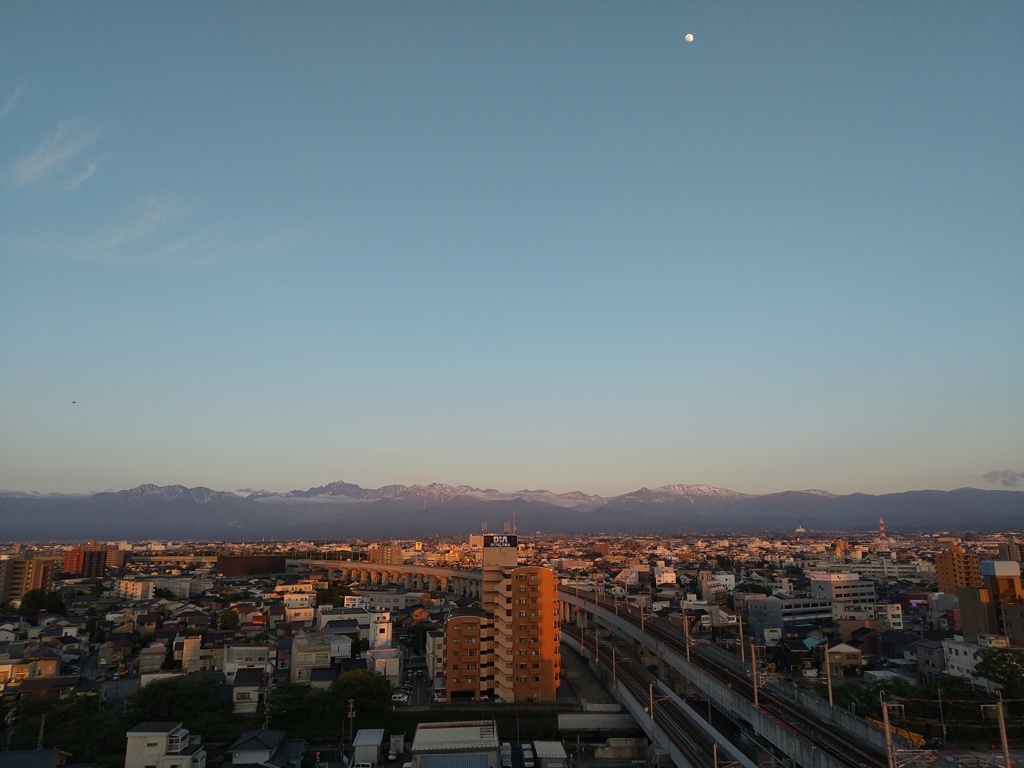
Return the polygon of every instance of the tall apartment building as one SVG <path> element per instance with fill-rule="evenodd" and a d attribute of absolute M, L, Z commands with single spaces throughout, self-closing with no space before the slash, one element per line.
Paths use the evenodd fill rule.
<path fill-rule="evenodd" d="M 368 559 L 370 563 L 383 564 L 401 564 L 403 561 L 403 550 L 400 544 L 396 542 L 391 542 L 387 544 L 377 544 L 371 545 L 368 549 Z"/>
<path fill-rule="evenodd" d="M 20 600 L 27 592 L 39 588 L 45 592 L 50 592 L 54 566 L 61 561 L 57 557 L 35 557 L 30 553 L 12 556 L 0 561 L 0 603 L 8 603 L 14 600 Z"/>
<path fill-rule="evenodd" d="M 85 545 L 87 546 L 73 547 L 65 552 L 63 562 L 63 572 L 65 577 L 100 578 L 104 575 L 106 567 L 107 547 L 99 545 Z"/>
<path fill-rule="evenodd" d="M 486 534 L 481 538 L 482 598 L 480 608 L 453 612 L 445 626 L 445 682 L 448 698 L 496 696 L 509 703 L 527 701 L 553 701 L 560 679 L 560 632 L 555 575 L 550 569 L 538 566 L 519 566 L 518 561 L 518 543 L 516 534 Z"/>
<path fill-rule="evenodd" d="M 938 583 L 938 591 L 955 595 L 960 587 L 980 587 L 982 583 L 980 568 L 980 559 L 977 553 L 965 552 L 962 546 L 953 545 L 948 552 L 937 554 L 935 560 Z"/>
<path fill-rule="evenodd" d="M 998 544 L 999 560 L 1024 562 L 1024 543 L 1017 539 L 1010 539 L 1003 543 Z"/>
<path fill-rule="evenodd" d="M 1021 565 L 1013 561 L 983 561 L 980 566 L 983 585 L 979 587 L 963 587 L 958 592 L 963 633 L 966 640 L 974 640 L 981 635 L 1008 635 L 1015 646 L 1024 644 L 1016 617 L 1020 615 L 1024 598 L 1024 589 L 1021 582 Z M 1008 615 L 1014 617 L 1007 622 Z"/>

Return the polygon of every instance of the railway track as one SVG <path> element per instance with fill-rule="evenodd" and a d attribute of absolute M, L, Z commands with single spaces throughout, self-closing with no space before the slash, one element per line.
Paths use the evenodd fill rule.
<path fill-rule="evenodd" d="M 597 656 L 601 666 L 613 673 L 618 684 L 622 685 L 637 702 L 645 702 L 644 710 L 652 725 L 656 726 L 692 766 L 716 768 L 727 763 L 731 765 L 754 766 L 744 754 L 733 752 L 734 748 L 731 744 L 720 742 L 704 729 L 693 725 L 690 717 L 682 710 L 682 706 L 663 689 L 663 684 L 643 666 L 628 656 L 618 659 L 612 652 L 612 643 L 601 642 Z M 585 640 L 577 628 L 563 625 L 562 632 L 571 636 L 583 647 Z"/>
<path fill-rule="evenodd" d="M 765 688 L 759 687 L 757 698 L 758 708 L 776 720 L 789 731 L 850 768 L 888 768 L 888 761 L 884 753 L 877 752 L 868 745 L 851 738 L 830 723 L 824 723 Z M 682 631 L 659 618 L 641 618 L 639 612 L 595 595 L 575 592 L 563 587 L 562 591 L 616 613 L 616 618 L 625 621 L 676 650 L 686 656 L 686 637 Z M 740 673 L 704 652 L 700 645 L 691 643 L 689 660 L 722 683 L 754 702 L 754 685 L 750 677 Z"/>

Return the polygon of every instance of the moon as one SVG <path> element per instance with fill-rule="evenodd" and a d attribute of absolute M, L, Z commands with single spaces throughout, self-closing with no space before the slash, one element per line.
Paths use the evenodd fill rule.
<path fill-rule="evenodd" d="M 684 36 L 684 40 L 689 43 L 689 42 L 693 42 L 694 38 L 694 34 L 688 33 Z"/>

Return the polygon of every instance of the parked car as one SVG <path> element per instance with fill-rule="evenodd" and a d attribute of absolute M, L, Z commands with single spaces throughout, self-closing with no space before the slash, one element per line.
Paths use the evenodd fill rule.
<path fill-rule="evenodd" d="M 535 764 L 535 757 L 532 744 L 526 743 L 521 746 L 523 762 L 525 768 L 534 768 Z"/>
<path fill-rule="evenodd" d="M 392 762 L 397 761 L 398 755 L 398 751 L 393 746 L 389 751 L 387 756 L 387 760 Z"/>
<path fill-rule="evenodd" d="M 397 691 L 392 694 L 391 699 L 393 702 L 402 703 L 409 703 L 409 696 L 407 692 L 401 691 Z"/>

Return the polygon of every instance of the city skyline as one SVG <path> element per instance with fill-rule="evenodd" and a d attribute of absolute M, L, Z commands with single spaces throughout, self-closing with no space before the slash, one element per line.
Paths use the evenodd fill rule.
<path fill-rule="evenodd" d="M 16 4 L 0 9 L 0 253 L 0 489 L 79 494 L 153 484 L 286 491 L 342 480 L 366 486 L 432 483 L 614 495 L 676 483 L 706 484 L 752 494 L 816 488 L 839 494 L 1024 487 L 1024 311 L 1022 106 L 1024 5 L 723 5 L 713 4 L 271 5 L 136 6 L 102 2 L 87 6 Z"/>

